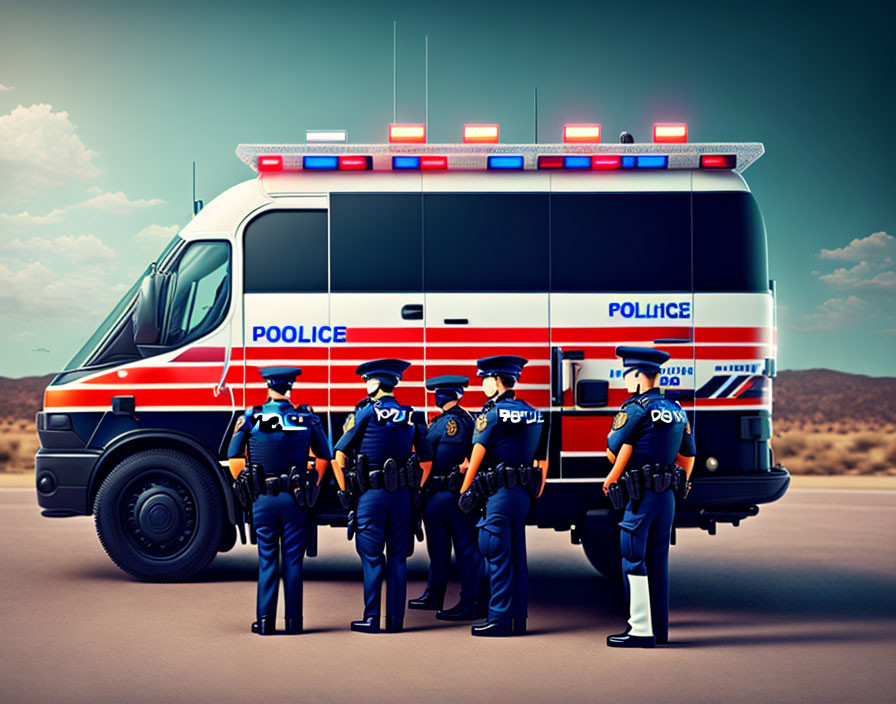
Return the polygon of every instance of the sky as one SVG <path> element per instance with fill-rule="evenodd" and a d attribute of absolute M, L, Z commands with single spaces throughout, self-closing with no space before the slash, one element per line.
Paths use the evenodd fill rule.
<path fill-rule="evenodd" d="M 600 122 L 608 142 L 624 129 L 649 142 L 654 121 L 687 121 L 690 141 L 761 141 L 767 153 L 744 174 L 766 219 L 771 277 L 778 282 L 779 369 L 828 368 L 877 376 L 896 376 L 896 158 L 896 64 L 891 39 L 894 15 L 883 3 L 616 3 L 440 3 L 341 2 L 191 3 L 12 2 L 0 0 L 0 331 L 0 375 L 13 377 L 54 372 L 65 365 L 161 248 L 191 217 L 192 161 L 199 163 L 198 195 L 206 201 L 253 174 L 233 153 L 238 143 L 302 142 L 308 128 L 345 128 L 354 143 L 383 142 L 393 109 L 392 21 L 398 21 L 398 120 L 422 123 L 424 116 L 424 36 L 430 39 L 429 142 L 458 142 L 464 122 L 498 122 L 504 143 L 533 141 L 533 88 L 538 87 L 538 140 L 557 143 L 564 122 Z"/>

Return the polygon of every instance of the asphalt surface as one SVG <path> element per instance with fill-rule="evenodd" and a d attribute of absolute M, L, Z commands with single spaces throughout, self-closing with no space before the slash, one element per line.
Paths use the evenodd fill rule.
<path fill-rule="evenodd" d="M 247 631 L 254 615 L 255 549 L 243 546 L 219 557 L 196 582 L 171 585 L 136 583 L 110 562 L 97 541 L 91 518 L 43 519 L 31 490 L 0 490 L 1 616 L 0 699 L 5 702 L 205 701 L 262 702 L 279 700 L 381 702 L 503 702 L 609 700 L 631 702 L 893 702 L 896 671 L 896 492 L 794 490 L 737 528 L 722 526 L 715 537 L 695 530 L 681 531 L 671 559 L 671 645 L 653 650 L 616 650 L 605 647 L 605 635 L 624 630 L 614 586 L 597 576 L 567 533 L 528 529 L 531 580 L 530 635 L 521 638 L 474 639 L 467 626 L 437 622 L 426 612 L 409 612 L 404 634 L 363 635 L 347 631 L 348 621 L 361 616 L 360 562 L 341 529 L 321 529 L 319 557 L 306 561 L 305 635 L 262 638 Z M 418 596 L 425 581 L 426 560 L 420 545 L 409 569 L 409 596 Z"/>

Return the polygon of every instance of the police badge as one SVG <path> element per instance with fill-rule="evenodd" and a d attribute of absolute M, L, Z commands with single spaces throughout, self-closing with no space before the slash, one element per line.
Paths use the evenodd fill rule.
<path fill-rule="evenodd" d="M 452 418 L 447 421 L 446 426 L 446 436 L 452 437 L 457 434 L 459 426 L 456 420 Z"/>
<path fill-rule="evenodd" d="M 623 411 L 619 411 L 614 418 L 612 423 L 611 430 L 615 431 L 621 428 L 626 424 L 628 417 L 627 413 Z"/>
<path fill-rule="evenodd" d="M 346 419 L 343 425 L 343 433 L 347 432 L 353 428 L 355 424 L 355 414 L 351 413 Z"/>
<path fill-rule="evenodd" d="M 478 416 L 476 420 L 475 427 L 476 431 L 481 432 L 487 427 L 488 421 L 487 415 L 483 413 Z"/>

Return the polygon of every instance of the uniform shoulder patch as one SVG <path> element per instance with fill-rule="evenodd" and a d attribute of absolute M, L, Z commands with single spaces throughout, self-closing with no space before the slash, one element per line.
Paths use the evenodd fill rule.
<path fill-rule="evenodd" d="M 476 419 L 475 424 L 475 428 L 477 432 L 481 432 L 487 427 L 488 423 L 488 418 L 486 413 L 481 413 Z"/>
<path fill-rule="evenodd" d="M 685 432 L 690 435 L 691 433 L 691 427 L 689 422 L 686 422 Z"/>
<path fill-rule="evenodd" d="M 346 419 L 343 425 L 343 433 L 350 431 L 354 427 L 355 423 L 355 413 L 350 413 Z"/>
<path fill-rule="evenodd" d="M 626 423 L 628 419 L 628 414 L 624 411 L 620 411 L 615 416 L 612 423 L 611 430 L 617 430 L 623 427 Z"/>
<path fill-rule="evenodd" d="M 245 415 L 240 415 L 237 419 L 234 429 L 234 434 L 236 434 L 242 427 L 245 423 Z"/>
<path fill-rule="evenodd" d="M 459 427 L 458 422 L 453 418 L 448 420 L 445 431 L 447 436 L 452 437 L 457 434 Z"/>

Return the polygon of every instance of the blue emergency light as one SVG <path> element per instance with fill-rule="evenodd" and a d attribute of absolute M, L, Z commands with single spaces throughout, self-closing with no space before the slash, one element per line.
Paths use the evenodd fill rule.
<path fill-rule="evenodd" d="M 591 169 L 591 156 L 566 156 L 564 159 L 564 169 Z"/>
<path fill-rule="evenodd" d="M 524 157 L 512 155 L 489 155 L 487 162 L 487 166 L 489 170 L 523 170 L 524 166 Z"/>
<path fill-rule="evenodd" d="M 660 169 L 664 169 L 668 167 L 668 155 L 639 155 L 637 158 L 637 168 Z"/>
<path fill-rule="evenodd" d="M 420 170 L 420 156 L 392 156 L 392 166 L 393 170 Z"/>
<path fill-rule="evenodd" d="M 302 161 L 303 169 L 308 170 L 338 170 L 338 157 L 334 156 L 303 156 Z"/>

